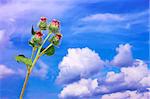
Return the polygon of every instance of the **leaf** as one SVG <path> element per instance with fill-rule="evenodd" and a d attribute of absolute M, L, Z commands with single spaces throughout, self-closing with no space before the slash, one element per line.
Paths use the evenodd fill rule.
<path fill-rule="evenodd" d="M 23 55 L 20 55 L 16 56 L 16 61 L 20 63 L 20 62 L 30 66 L 32 65 L 32 60 L 28 58 Z"/>
<path fill-rule="evenodd" d="M 48 48 L 45 52 L 46 55 L 49 56 L 53 55 L 55 53 L 55 49 L 53 45 L 52 46 Z"/>
<path fill-rule="evenodd" d="M 35 35 L 36 32 L 34 30 L 33 25 L 31 31 L 32 35 Z"/>
<path fill-rule="evenodd" d="M 47 49 L 44 54 L 47 54 L 45 55 L 50 56 L 54 54 L 55 53 L 55 49 L 53 45 Z M 42 48 L 41 51 L 42 52 L 45 48 Z"/>

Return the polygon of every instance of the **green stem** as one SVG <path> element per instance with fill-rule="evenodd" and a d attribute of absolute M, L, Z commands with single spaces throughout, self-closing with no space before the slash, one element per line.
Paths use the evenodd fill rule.
<path fill-rule="evenodd" d="M 31 61 L 34 57 L 34 53 L 36 50 L 35 46 L 34 48 L 33 46 L 32 50 Z"/>
<path fill-rule="evenodd" d="M 26 76 L 22 90 L 20 95 L 20 99 L 22 99 L 24 94 L 25 89 L 27 85 L 28 80 L 30 75 L 30 74 L 27 70 Z"/>
<path fill-rule="evenodd" d="M 39 48 L 35 58 L 30 69 L 30 73 L 31 72 L 35 64 L 39 58 L 40 56 L 39 55 L 42 48 L 45 43 L 48 39 L 50 37 L 51 33 L 50 32 L 44 40 L 42 44 Z"/>
<path fill-rule="evenodd" d="M 25 89 L 27 85 L 28 80 L 32 70 L 35 65 L 37 61 L 40 57 L 39 55 L 42 47 L 48 39 L 50 37 L 51 33 L 50 32 L 44 40 L 42 44 L 39 48 L 35 58 L 32 64 L 31 68 L 27 69 L 27 73 L 26 76 L 22 90 L 20 95 L 20 99 L 22 99 L 24 94 Z M 33 56 L 32 54 L 31 59 Z"/>

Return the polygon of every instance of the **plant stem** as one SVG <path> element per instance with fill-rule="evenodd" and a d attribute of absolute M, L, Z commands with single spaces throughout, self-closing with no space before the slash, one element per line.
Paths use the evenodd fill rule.
<path fill-rule="evenodd" d="M 32 50 L 31 61 L 34 57 L 34 53 L 36 50 L 35 46 L 34 48 L 33 46 Z"/>
<path fill-rule="evenodd" d="M 22 90 L 20 95 L 20 99 L 22 99 L 24 94 L 24 92 L 26 88 L 27 84 L 30 74 L 31 73 L 27 71 L 26 76 Z"/>
<path fill-rule="evenodd" d="M 35 58 L 30 69 L 30 73 L 31 72 L 35 64 L 39 58 L 41 56 L 39 56 L 41 49 L 50 36 L 51 34 L 50 32 L 44 40 L 42 44 L 39 48 Z"/>
<path fill-rule="evenodd" d="M 27 68 L 27 72 L 26 76 L 22 90 L 20 95 L 20 99 L 22 99 L 24 94 L 25 89 L 27 85 L 28 80 L 32 70 L 35 65 L 37 61 L 40 57 L 39 55 L 41 50 L 41 49 L 50 36 L 51 34 L 50 32 L 44 40 L 42 44 L 39 48 L 34 60 L 31 67 L 28 69 Z M 34 54 L 30 57 L 32 58 Z"/>

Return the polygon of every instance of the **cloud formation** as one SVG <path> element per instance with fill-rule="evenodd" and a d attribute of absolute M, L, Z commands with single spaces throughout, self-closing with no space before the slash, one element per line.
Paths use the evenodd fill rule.
<path fill-rule="evenodd" d="M 132 28 L 136 25 L 141 25 L 147 28 L 146 22 L 148 25 L 147 21 L 148 23 L 148 10 L 145 10 L 140 12 L 134 13 L 126 13 L 122 14 L 118 13 L 98 13 L 83 17 L 84 18 L 79 19 L 75 27 L 73 27 L 74 34 L 83 33 L 92 32 L 106 33 L 110 33 L 120 30 L 128 30 Z"/>
<path fill-rule="evenodd" d="M 101 97 L 102 95 L 102 99 L 116 99 L 112 97 L 118 97 L 118 99 L 126 99 L 127 96 L 133 98 L 134 96 L 138 99 L 140 99 L 140 97 L 146 97 L 150 94 L 146 93 L 142 93 L 146 91 L 150 88 L 150 82 L 149 84 L 150 78 L 150 71 L 147 64 L 143 61 L 139 59 L 133 59 L 131 48 L 131 45 L 127 44 L 121 45 L 115 49 L 119 52 L 117 54 L 110 63 L 111 65 L 115 66 L 120 67 L 120 71 L 119 72 L 111 71 L 107 72 L 105 76 L 105 77 L 102 78 L 97 76 L 93 78 L 92 77 L 93 73 L 88 76 L 84 77 L 78 76 L 75 75 L 74 72 L 80 75 L 87 69 L 90 73 L 92 69 L 93 70 L 97 69 L 99 72 L 95 72 L 96 74 L 100 73 L 100 68 L 95 67 L 97 66 L 97 65 L 93 67 L 90 63 L 91 62 L 97 58 L 93 57 L 90 57 L 94 55 L 88 54 L 90 58 L 86 55 L 88 50 L 93 53 L 91 50 L 87 49 L 86 50 L 80 49 L 70 49 L 71 51 L 68 50 L 68 53 L 63 59 L 59 66 L 60 71 L 59 76 L 58 76 L 60 80 L 63 80 L 68 82 L 71 81 L 70 83 L 65 85 L 59 96 L 63 99 L 70 99 L 70 96 L 72 99 L 76 98 L 77 99 L 83 99 L 88 97 L 92 98 L 93 97 Z M 94 89 L 91 91 L 89 91 L 89 87 L 93 86 L 87 83 L 85 88 L 85 84 L 81 84 L 82 81 L 88 82 L 89 80 L 90 78 L 90 81 L 95 81 L 96 78 L 96 83 Z M 70 77 L 74 77 L 79 80 L 70 79 Z M 89 61 L 82 61 L 85 60 L 84 57 L 89 59 Z M 86 63 L 90 64 L 88 69 L 87 67 L 85 63 Z M 86 67 L 81 70 L 80 69 L 80 67 Z M 105 64 L 103 60 L 101 60 L 103 64 Z M 95 61 L 91 64 L 96 63 Z M 65 75 L 62 76 L 63 72 Z M 95 56 L 99 57 L 98 55 Z M 79 70 L 80 70 L 80 71 L 76 71 Z M 85 90 L 80 90 L 83 89 Z M 111 96 L 112 98 L 109 97 Z"/>
<path fill-rule="evenodd" d="M 3 77 L 9 76 L 15 74 L 15 71 L 12 69 L 7 67 L 7 66 L 0 64 L 0 79 L 5 78 Z"/>
<path fill-rule="evenodd" d="M 40 69 L 39 67 L 39 69 L 35 67 L 33 71 L 33 75 L 39 77 L 43 79 L 47 78 L 49 67 L 48 65 L 43 62 L 43 61 L 40 60 L 38 61 Z"/>
<path fill-rule="evenodd" d="M 146 88 L 150 87 L 150 84 L 149 84 L 146 82 L 150 80 L 150 70 L 148 68 L 147 64 L 146 64 L 141 60 L 136 60 L 132 66 L 128 67 L 123 67 L 121 68 L 119 73 L 115 73 L 114 71 L 108 72 L 105 79 L 103 80 L 105 81 L 100 81 L 101 85 L 100 87 L 99 85 L 99 93 L 106 93 L 119 92 L 121 90 L 128 90 L 126 89 L 133 90 L 139 90 L 143 89 L 144 90 Z M 102 89 L 108 89 L 106 90 L 100 90 Z"/>
<path fill-rule="evenodd" d="M 7 78 L 7 76 L 12 76 L 13 75 L 17 76 L 24 77 L 24 76 L 26 73 L 26 69 L 25 68 L 11 69 L 11 68 L 6 66 L 2 64 L 0 66 L 0 79 L 5 78 Z M 32 76 L 41 78 L 42 79 L 46 79 L 48 74 L 49 66 L 42 61 L 40 60 L 38 61 L 39 65 L 39 69 L 38 67 L 35 67 L 33 70 Z"/>
<path fill-rule="evenodd" d="M 117 54 L 113 59 L 111 62 L 112 65 L 117 66 L 122 66 L 120 67 L 124 66 L 128 66 L 132 65 L 133 59 L 132 53 L 131 50 L 131 45 L 127 44 L 123 45 L 121 43 L 121 46 L 120 44 L 118 48 L 116 48 Z"/>
<path fill-rule="evenodd" d="M 5 30 L 0 30 L 0 48 L 2 51 L 5 47 L 9 47 L 7 46 L 12 44 L 11 43 L 9 35 L 8 36 L 5 32 Z"/>
<path fill-rule="evenodd" d="M 70 99 L 71 97 L 74 98 L 82 98 L 86 96 L 91 96 L 93 92 L 98 86 L 98 84 L 97 79 L 92 80 L 90 79 L 81 79 L 80 81 L 70 84 L 65 87 L 64 88 L 61 92 L 59 96 L 61 99 Z"/>
<path fill-rule="evenodd" d="M 74 6 L 69 6 L 72 4 L 65 2 L 67 1 L 49 0 L 43 0 L 45 1 L 37 0 L 28 0 L 30 1 L 24 0 L 8 0 L 6 1 L 0 1 L 0 34 L 2 34 L 0 37 L 0 45 L 3 47 L 9 46 L 12 38 L 15 36 L 19 36 L 19 38 L 30 33 L 30 29 L 31 25 L 36 25 L 37 20 L 39 20 L 41 16 L 45 16 L 51 19 L 55 17 L 56 18 L 60 17 L 60 15 L 62 15 L 71 8 Z M 23 22 L 26 21 L 26 23 Z"/>
<path fill-rule="evenodd" d="M 59 70 L 60 70 L 59 74 L 57 78 L 58 83 L 68 83 L 72 82 L 76 80 L 79 80 L 81 78 L 86 78 L 98 72 L 103 67 L 104 63 L 99 56 L 99 55 L 90 49 L 88 48 L 70 48 L 69 50 L 68 48 L 68 53 L 63 59 L 60 63 L 59 66 Z"/>
<path fill-rule="evenodd" d="M 100 98 L 103 99 L 149 99 L 150 95 L 150 92 L 144 92 L 140 93 L 136 91 L 127 91 L 123 92 L 120 92 L 109 94 L 104 95 Z"/>

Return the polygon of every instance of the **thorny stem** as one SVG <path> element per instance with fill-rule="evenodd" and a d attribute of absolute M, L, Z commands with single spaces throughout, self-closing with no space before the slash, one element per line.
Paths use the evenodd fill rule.
<path fill-rule="evenodd" d="M 28 80 L 32 70 L 35 65 L 37 61 L 40 57 L 40 53 L 41 49 L 50 36 L 51 34 L 50 32 L 44 40 L 42 44 L 39 48 L 35 58 L 33 62 L 31 67 L 26 69 L 28 70 L 27 71 L 26 76 L 22 90 L 20 95 L 20 99 L 22 99 L 24 94 L 24 92 L 26 88 Z M 32 52 L 33 55 L 30 57 L 32 58 L 34 54 Z M 51 45 L 51 44 L 50 43 L 50 45 Z"/>

